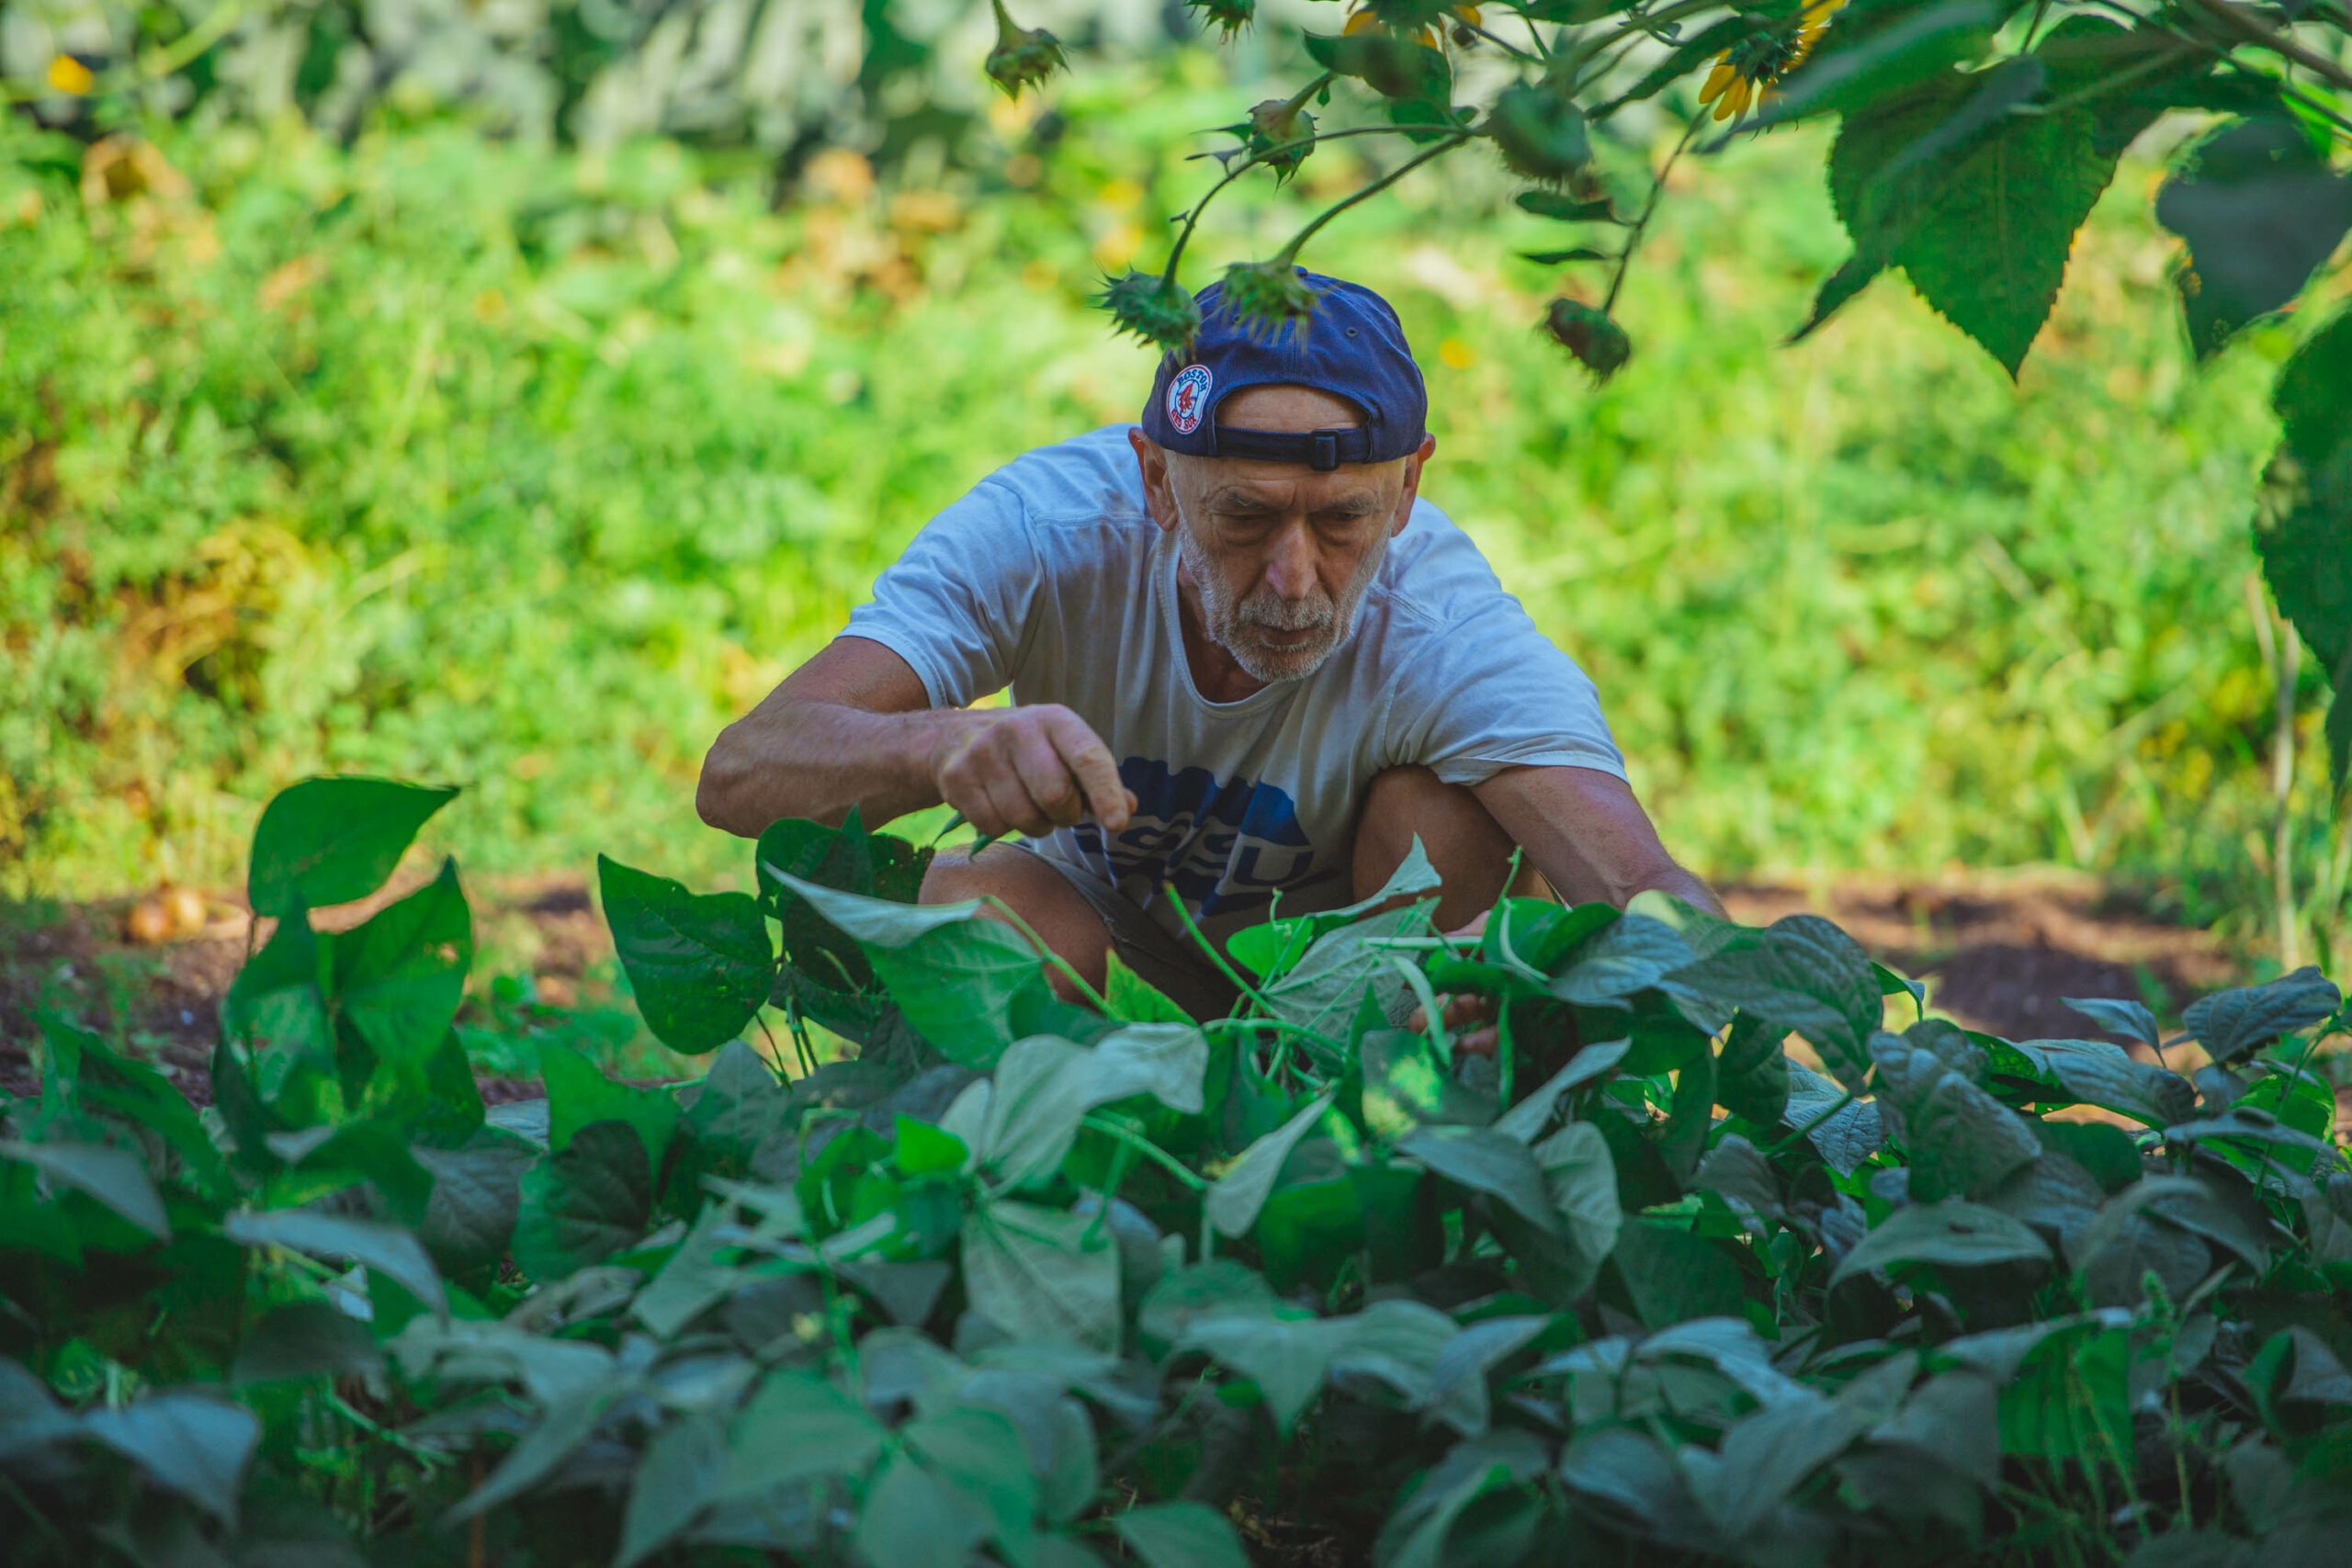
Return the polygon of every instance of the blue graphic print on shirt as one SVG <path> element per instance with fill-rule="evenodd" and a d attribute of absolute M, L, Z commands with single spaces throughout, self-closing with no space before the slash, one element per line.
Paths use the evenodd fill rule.
<path fill-rule="evenodd" d="M 1132 756 L 1120 763 L 1121 779 L 1139 802 L 1126 827 L 1108 840 L 1091 820 L 1074 830 L 1080 850 L 1117 883 L 1139 874 L 1154 886 L 1167 882 L 1202 919 L 1265 908 L 1276 891 L 1293 892 L 1337 875 L 1337 867 L 1317 864 L 1316 848 L 1300 826 L 1293 797 L 1277 786 L 1241 779 L 1220 784 L 1208 770 L 1194 766 L 1173 772 L 1165 761 Z"/>

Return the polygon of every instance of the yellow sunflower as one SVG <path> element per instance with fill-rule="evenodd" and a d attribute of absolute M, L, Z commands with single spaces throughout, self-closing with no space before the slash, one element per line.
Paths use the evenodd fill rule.
<path fill-rule="evenodd" d="M 1343 36 L 1356 36 L 1382 25 L 1370 9 L 1358 9 L 1348 17 L 1343 27 Z M 1481 16 L 1477 6 L 1470 5 L 1458 5 L 1450 7 L 1450 13 L 1461 22 L 1470 27 L 1479 26 Z M 1440 47 L 1438 39 L 1431 28 L 1425 26 L 1417 30 L 1414 40 L 1423 46 L 1434 50 Z"/>
<path fill-rule="evenodd" d="M 1770 95 L 1770 86 L 1801 64 L 1808 56 L 1834 14 L 1847 0 L 1809 0 L 1792 29 L 1764 32 L 1749 38 L 1719 56 L 1700 95 L 1701 106 L 1714 105 L 1713 118 L 1724 121 L 1743 113 L 1753 100 L 1759 105 Z"/>

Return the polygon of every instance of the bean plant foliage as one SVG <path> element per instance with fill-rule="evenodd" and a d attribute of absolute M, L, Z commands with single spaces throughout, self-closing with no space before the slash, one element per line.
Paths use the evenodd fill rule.
<path fill-rule="evenodd" d="M 1379 900 L 1245 932 L 1230 954 L 1246 994 L 1230 1017 L 1197 1023 L 1123 969 L 1082 1006 L 1058 998 L 1038 948 L 988 908 L 913 904 L 928 850 L 849 824 L 777 823 L 757 844 L 757 893 L 705 895 L 607 861 L 601 880 L 611 932 L 649 1027 L 710 1065 L 692 1084 L 617 1083 L 573 1049 L 543 1044 L 544 1099 L 485 1110 L 454 1028 L 472 942 L 455 866 L 346 931 L 320 929 L 307 900 L 368 892 L 448 794 L 338 778 L 298 784 L 264 815 L 251 874 L 279 919 L 229 994 L 204 1112 L 148 1066 L 60 1017 L 45 1019 L 40 1089 L 0 1122 L 0 1531 L 14 1561 L 64 1563 L 820 1563 L 1221 1568 L 1299 1547 L 1385 1564 L 1512 1564 L 1648 1556 L 1690 1562 L 2053 1562 L 2214 1565 L 2335 1562 L 2352 1511 L 2352 1182 L 2313 1054 L 2352 1022 L 2338 989 L 2313 971 L 2200 998 L 2170 1041 L 2138 1003 L 2082 1000 L 2085 1039 L 2007 1042 L 1923 1012 L 1918 991 L 1817 917 L 1747 929 L 1646 894 L 1629 909 L 1506 900 L 1475 938 L 1432 931 L 1434 877 L 1418 848 Z M 1476 991 L 1500 1004 L 1497 1053 L 1457 1052 L 1430 998 Z"/>
<path fill-rule="evenodd" d="M 2338 165 L 2352 142 L 2352 10 L 2344 0 L 1508 0 L 1475 6 L 1439 0 L 1363 0 L 1298 30 L 1311 75 L 1217 132 L 1220 173 L 1180 215 L 1162 268 L 1109 279 L 1100 298 L 1119 331 L 1162 350 L 1182 351 L 1203 312 L 1182 278 L 1185 251 L 1207 206 L 1247 177 L 1287 183 L 1332 141 L 1369 153 L 1369 175 L 1311 218 L 1271 256 L 1226 266 L 1217 307 L 1266 331 L 1312 330 L 1315 293 L 1295 270 L 1306 245 L 1335 218 L 1428 164 L 1483 151 L 1523 184 L 1516 206 L 1559 227 L 1559 241 L 1528 255 L 1563 276 L 1539 323 L 1600 380 L 1634 358 L 1637 331 L 1617 318 L 1619 292 L 1677 162 L 1787 126 L 1835 120 L 1826 177 L 1850 248 L 1791 336 L 1813 334 L 1882 274 L 1896 273 L 2015 378 L 2052 310 L 2075 239 L 2130 145 L 2168 114 L 2191 122 L 2153 204 L 2155 220 L 2178 243 L 2174 274 L 2187 339 L 2201 361 L 2249 326 L 2332 293 L 2333 258 L 2352 226 L 2352 175 Z M 2352 681 L 2352 312 L 2338 307 L 2278 374 L 2274 401 L 2287 434 L 2268 470 L 2255 520 L 2255 542 L 2270 589 L 2340 694 Z M 1052 35 L 1021 26 L 997 0 L 1001 40 L 987 68 L 1004 91 L 1019 94 L 1061 66 Z M 1655 104 L 1680 123 L 1656 166 L 1630 179 L 1604 143 L 1641 144 L 1620 116 Z M 1258 23 L 1256 0 L 1184 0 L 1204 25 L 1228 37 Z M 2339 784 L 2352 776 L 2352 705 L 2336 704 L 2327 731 Z"/>

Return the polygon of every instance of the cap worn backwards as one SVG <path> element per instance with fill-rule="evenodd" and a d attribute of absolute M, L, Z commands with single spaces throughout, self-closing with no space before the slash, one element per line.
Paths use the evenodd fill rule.
<path fill-rule="evenodd" d="M 1212 285 L 1198 296 L 1204 322 L 1188 348 L 1163 355 L 1141 422 L 1144 433 L 1166 450 L 1193 455 L 1301 463 L 1327 472 L 1345 462 L 1379 463 L 1411 455 L 1425 439 L 1426 389 L 1395 310 L 1372 289 L 1300 269 L 1299 276 L 1317 296 L 1316 311 L 1308 323 L 1283 323 L 1269 333 L 1261 323 L 1242 324 L 1224 308 L 1221 285 Z M 1250 386 L 1305 385 L 1346 399 L 1364 412 L 1361 427 L 1297 432 L 1263 432 L 1217 425 L 1215 410 L 1225 397 Z"/>

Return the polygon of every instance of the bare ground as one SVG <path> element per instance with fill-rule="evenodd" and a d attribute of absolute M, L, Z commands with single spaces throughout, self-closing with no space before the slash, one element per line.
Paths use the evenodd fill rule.
<path fill-rule="evenodd" d="M 2170 1013 L 2199 993 L 2240 978 L 2232 958 L 2209 934 L 2165 924 L 2090 877 L 2040 874 L 1915 879 L 1850 876 L 1815 886 L 1735 885 L 1724 896 L 1734 916 L 1755 924 L 1804 909 L 1833 918 L 1885 963 L 1928 982 L 1933 1006 L 1967 1024 L 2014 1038 L 2083 1036 L 2088 1025 L 2059 1002 L 2065 996 L 2134 998 Z M 34 1089 L 28 1050 L 39 1009 L 53 1007 L 112 1035 L 118 1031 L 200 1104 L 210 1100 L 207 1064 L 218 1035 L 217 1005 L 257 933 L 237 898 L 208 897 L 205 929 L 188 940 L 149 947 L 125 936 L 130 900 L 45 908 L 0 907 L 0 1091 L 24 1096 Z M 582 880 L 546 877 L 473 886 L 481 973 L 530 973 L 540 1000 L 561 1007 L 601 1000 L 612 950 Z M 384 896 L 321 915 L 322 925 L 348 926 L 424 879 L 423 868 L 406 868 Z M 493 1100 L 527 1092 L 520 1084 L 492 1078 L 483 1088 Z"/>

